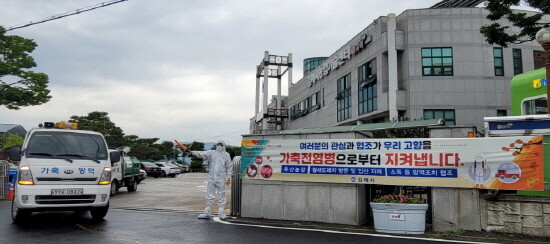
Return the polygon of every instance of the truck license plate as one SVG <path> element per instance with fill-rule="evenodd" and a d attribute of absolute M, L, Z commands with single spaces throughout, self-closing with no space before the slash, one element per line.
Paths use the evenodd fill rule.
<path fill-rule="evenodd" d="M 70 189 L 52 189 L 51 191 L 51 195 L 82 195 L 83 193 L 83 188 L 72 188 Z"/>

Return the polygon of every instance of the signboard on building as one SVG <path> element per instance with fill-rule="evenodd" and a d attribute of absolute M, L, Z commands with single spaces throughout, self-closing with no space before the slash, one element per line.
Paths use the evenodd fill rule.
<path fill-rule="evenodd" d="M 483 138 L 462 138 L 444 139 L 440 138 L 388 139 L 310 140 L 242 140 L 241 172 L 243 178 L 269 180 L 344 183 L 421 186 L 521 190 L 544 190 L 543 167 L 542 136 L 519 136 L 515 137 Z"/>
<path fill-rule="evenodd" d="M 366 48 L 368 44 L 372 43 L 372 36 L 365 34 L 360 34 L 360 40 L 356 43 L 352 44 L 345 47 L 338 52 L 334 54 L 325 61 L 320 65 L 309 75 L 308 80 L 308 87 L 310 87 L 318 81 L 322 79 L 326 76 L 331 72 L 337 69 L 341 66 L 345 64 L 346 60 L 350 59 L 353 55 L 357 55 L 361 51 Z"/>

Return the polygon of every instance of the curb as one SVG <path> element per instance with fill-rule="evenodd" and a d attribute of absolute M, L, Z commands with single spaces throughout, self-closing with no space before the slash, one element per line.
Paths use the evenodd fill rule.
<path fill-rule="evenodd" d="M 447 240 L 451 242 L 464 242 L 487 243 L 513 243 L 546 244 L 550 243 L 550 238 L 519 235 L 514 235 L 505 233 L 478 231 L 464 231 L 460 233 L 452 232 L 437 232 L 427 231 L 423 234 L 415 235 L 411 235 L 389 234 L 376 232 L 373 227 L 344 225 L 340 224 L 330 224 L 314 222 L 295 221 L 275 220 L 248 218 L 230 216 L 223 221 L 236 224 L 265 226 L 281 228 L 304 229 L 320 231 L 331 231 L 354 234 L 375 235 L 380 235 L 405 238 L 418 238 L 436 241 Z"/>

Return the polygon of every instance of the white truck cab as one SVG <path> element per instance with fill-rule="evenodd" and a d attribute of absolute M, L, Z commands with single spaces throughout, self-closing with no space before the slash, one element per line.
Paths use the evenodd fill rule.
<path fill-rule="evenodd" d="M 111 149 L 107 150 L 111 153 L 112 152 L 118 151 L 120 155 L 120 161 L 114 162 L 112 166 L 111 179 L 111 188 L 110 193 L 111 197 L 115 195 L 121 187 L 126 187 L 129 192 L 133 192 L 137 190 L 138 185 L 140 181 L 140 171 L 139 162 L 134 162 L 128 154 L 130 151 L 130 147 L 125 146 L 115 149 Z"/>
<path fill-rule="evenodd" d="M 15 150 L 9 157 L 15 161 L 19 161 L 18 166 L 19 172 L 15 189 L 15 197 L 12 203 L 12 218 L 15 223 L 24 221 L 32 212 L 53 211 L 89 210 L 93 218 L 103 218 L 107 213 L 109 206 L 111 175 L 111 163 L 120 160 L 119 152 L 108 152 L 106 141 L 102 134 L 91 131 L 71 129 L 58 129 L 54 127 L 65 127 L 65 124 L 47 122 L 44 127 L 31 129 L 27 134 L 21 149 Z"/>

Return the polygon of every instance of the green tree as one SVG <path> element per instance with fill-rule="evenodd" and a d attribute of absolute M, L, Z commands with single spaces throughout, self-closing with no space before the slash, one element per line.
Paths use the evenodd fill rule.
<path fill-rule="evenodd" d="M 158 144 L 154 144 L 154 147 L 160 151 L 161 157 L 166 156 L 167 159 L 170 159 L 175 157 L 175 152 L 174 145 L 172 142 L 168 141 L 163 141 L 162 143 Z"/>
<path fill-rule="evenodd" d="M 186 145 L 189 150 L 194 151 L 204 151 L 204 148 L 205 144 L 201 142 L 194 141 L 190 144 Z"/>
<path fill-rule="evenodd" d="M 231 159 L 232 159 L 236 156 L 242 155 L 241 154 L 241 147 L 239 146 L 226 145 L 226 150 L 230 155 Z M 211 148 L 211 150 L 215 150 L 216 149 L 216 145 L 213 145 Z"/>
<path fill-rule="evenodd" d="M 1 137 L 0 146 L 0 148 L 8 148 L 14 146 L 20 146 L 23 144 L 24 138 L 16 134 L 10 134 L 5 138 Z"/>
<path fill-rule="evenodd" d="M 203 167 L 202 160 L 200 161 L 192 161 L 190 167 L 192 172 L 194 172 L 203 171 Z"/>
<path fill-rule="evenodd" d="M 193 156 L 191 156 L 191 170 L 194 171 L 202 171 L 203 167 L 202 164 L 204 159 Z M 194 141 L 190 144 L 186 145 L 187 149 L 193 151 L 204 151 L 204 143 L 195 141 Z"/>
<path fill-rule="evenodd" d="M 5 29 L 0 26 L 0 106 L 5 106 L 9 109 L 17 110 L 21 107 L 39 105 L 48 102 L 51 97 L 47 88 L 49 80 L 47 75 L 43 73 L 38 73 L 28 70 L 37 66 L 34 60 L 29 54 L 35 49 L 37 45 L 33 40 L 14 35 L 6 35 Z"/>
<path fill-rule="evenodd" d="M 130 151 L 129 155 L 134 156 L 141 160 L 153 161 L 162 159 L 162 152 L 155 146 L 155 142 L 158 141 L 158 138 L 140 138 L 135 135 L 124 136 L 124 141 L 125 145 L 131 147 L 131 151 Z"/>
<path fill-rule="evenodd" d="M 542 16 L 550 13 L 550 2 L 542 0 L 486 0 L 486 9 L 490 12 L 487 16 L 487 19 L 491 20 L 493 23 L 480 27 L 480 32 L 485 36 L 486 40 L 489 44 L 496 44 L 506 48 L 510 43 L 517 44 L 534 40 L 537 31 L 542 27 L 548 27 L 550 23 L 544 23 L 540 21 Z M 539 13 L 531 14 L 515 11 L 511 7 L 517 7 L 522 3 L 541 12 Z M 511 26 L 498 24 L 495 21 L 505 18 L 512 23 L 512 25 L 519 28 L 519 33 L 510 33 L 508 32 Z"/>
<path fill-rule="evenodd" d="M 239 146 L 234 146 L 228 145 L 226 146 L 226 150 L 230 155 L 232 160 L 235 156 L 240 156 L 241 154 L 241 147 Z"/>
<path fill-rule="evenodd" d="M 79 128 L 99 132 L 103 134 L 108 144 L 109 148 L 115 148 L 125 146 L 124 135 L 123 130 L 119 127 L 114 124 L 110 119 L 107 112 L 94 111 L 90 113 L 86 116 L 71 116 L 71 120 L 79 123 Z"/>
<path fill-rule="evenodd" d="M 423 128 L 417 128 L 395 129 L 387 129 L 383 130 L 373 131 L 373 138 L 428 138 L 429 136 L 429 131 L 427 128 L 421 127 Z"/>

